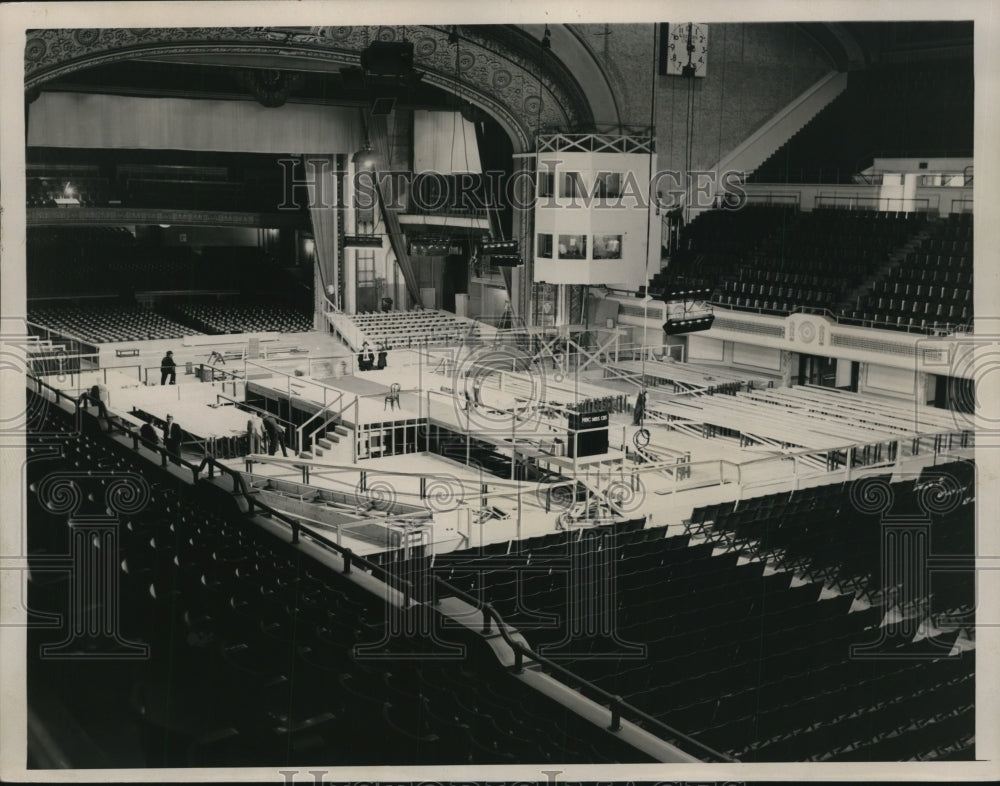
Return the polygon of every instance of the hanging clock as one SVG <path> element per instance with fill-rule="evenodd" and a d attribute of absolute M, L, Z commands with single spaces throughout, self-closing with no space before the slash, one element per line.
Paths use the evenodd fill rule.
<path fill-rule="evenodd" d="M 666 44 L 667 52 L 666 74 L 682 76 L 704 77 L 707 73 L 708 47 L 708 26 L 701 23 L 671 23 L 668 27 Z"/>

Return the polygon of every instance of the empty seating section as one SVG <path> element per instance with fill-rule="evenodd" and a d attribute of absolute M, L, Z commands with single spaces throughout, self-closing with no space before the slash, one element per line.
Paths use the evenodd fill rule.
<path fill-rule="evenodd" d="M 946 219 L 928 226 L 918 246 L 910 252 L 883 277 L 876 279 L 869 293 L 858 298 L 856 303 L 842 312 L 845 321 L 888 328 L 920 331 L 947 330 L 957 325 L 969 323 L 973 316 L 972 213 L 950 214 Z"/>
<path fill-rule="evenodd" d="M 431 574 L 489 603 L 539 651 L 573 672 L 705 744 L 745 761 L 971 758 L 974 733 L 974 649 L 949 657 L 960 635 L 957 629 L 916 640 L 911 627 L 903 640 L 882 645 L 893 657 L 876 660 L 851 657 L 850 646 L 874 645 L 891 629 L 882 627 L 889 605 L 860 603 L 856 593 L 837 594 L 828 583 L 839 570 L 850 576 L 870 570 L 870 528 L 878 541 L 878 521 L 851 522 L 848 510 L 831 513 L 847 492 L 838 486 L 793 495 L 806 503 L 778 523 L 789 494 L 697 509 L 694 516 L 704 524 L 709 515 L 726 535 L 695 543 L 693 534 L 665 536 L 663 528 L 616 533 L 612 540 L 596 537 L 594 532 L 562 534 L 446 555 L 397 562 L 400 575 Z M 922 485 L 943 506 L 945 496 L 957 494 L 955 512 L 934 519 L 931 536 L 935 553 L 970 553 L 971 507 L 960 505 L 971 488 L 970 464 L 932 468 L 924 478 L 898 490 L 897 502 L 912 506 Z M 816 555 L 805 567 L 829 556 L 830 576 L 814 568 L 805 579 L 793 572 L 797 565 L 767 566 L 763 554 L 798 539 L 806 542 L 788 551 Z M 933 611 L 971 609 L 971 570 L 957 581 L 934 584 Z M 957 485 L 933 486 L 942 471 L 961 479 Z M 735 539 L 741 547 L 719 551 Z M 747 523 L 732 524 L 745 511 Z"/>
<path fill-rule="evenodd" d="M 151 310 L 130 306 L 107 304 L 103 305 L 83 305 L 31 306 L 28 310 L 28 321 L 62 332 L 91 343 L 100 343 L 168 339 L 176 339 L 191 335 L 198 335 L 198 331 L 181 324 Z"/>
<path fill-rule="evenodd" d="M 28 230 L 27 277 L 30 319 L 94 342 L 127 341 L 180 337 L 200 333 L 291 332 L 312 330 L 312 318 L 284 301 L 299 289 L 288 282 L 292 274 L 258 247 L 203 247 L 199 252 L 189 246 L 155 246 L 138 240 L 131 230 L 123 227 L 58 228 L 40 227 Z M 154 305 L 154 309 L 133 307 L 135 299 Z M 112 298 L 94 305 L 86 305 L 87 299 Z M 206 302 L 205 292 L 214 293 L 212 302 Z"/>
<path fill-rule="evenodd" d="M 761 183 L 852 183 L 855 175 L 872 164 L 873 155 L 896 158 L 934 156 L 971 157 L 973 153 L 974 70 L 972 59 L 962 60 L 935 59 L 923 62 L 910 58 L 904 63 L 882 65 L 848 73 L 847 88 L 750 175 L 750 182 Z"/>
<path fill-rule="evenodd" d="M 822 487 L 743 500 L 735 508 L 732 502 L 694 510 L 691 521 L 692 530 L 730 548 L 743 550 L 782 569 L 793 570 L 813 580 L 819 580 L 853 590 L 876 603 L 892 588 L 882 586 L 883 532 L 881 512 L 869 512 L 859 501 L 864 481 Z M 908 515 L 907 521 L 927 521 L 935 554 L 972 554 L 972 516 L 975 488 L 973 465 L 968 462 L 956 462 L 927 468 L 919 478 L 890 485 L 893 507 L 886 515 Z M 936 577 L 929 599 L 929 609 L 935 614 L 965 613 L 973 607 L 972 573 L 960 572 Z M 929 516 L 922 512 L 928 501 L 942 512 Z"/>
<path fill-rule="evenodd" d="M 807 213 L 788 206 L 750 205 L 740 211 L 714 210 L 701 214 L 684 230 L 680 249 L 671 261 L 668 275 L 662 271 L 649 285 L 653 294 L 667 287 L 674 275 L 691 287 L 715 287 L 715 303 L 782 315 L 800 307 L 835 310 L 850 292 L 871 278 L 886 261 L 924 226 L 927 215 L 920 213 L 848 210 L 819 208 Z"/>
<path fill-rule="evenodd" d="M 472 335 L 479 335 L 476 323 L 456 316 L 449 312 L 426 309 L 409 311 L 364 312 L 348 316 L 358 329 L 359 342 L 367 341 L 372 345 L 380 343 L 396 347 L 440 346 L 455 344 Z"/>
<path fill-rule="evenodd" d="M 29 461 L 28 523 L 31 553 L 42 559 L 64 553 L 89 512 L 106 522 L 105 493 L 113 483 L 130 474 L 148 479 L 151 491 L 144 507 L 119 517 L 116 542 L 99 537 L 83 548 L 96 550 L 90 563 L 110 565 L 119 573 L 121 593 L 93 599 L 100 605 L 120 602 L 120 636 L 129 642 L 149 644 L 149 657 L 103 670 L 96 680 L 92 658 L 52 660 L 37 656 L 40 645 L 60 642 L 66 631 L 33 627 L 28 688 L 34 707 L 62 707 L 44 722 L 56 724 L 64 712 L 87 728 L 91 738 L 86 755 L 141 743 L 143 757 L 135 766 L 263 766 L 333 760 L 339 765 L 488 764 L 527 762 L 607 763 L 650 760 L 605 731 L 569 713 L 559 713 L 557 725 L 550 720 L 560 707 L 510 676 L 476 637 L 452 630 L 441 638 L 422 635 L 389 635 L 386 601 L 257 527 L 232 508 L 153 467 L 128 447 L 83 433 L 64 437 L 58 457 Z M 67 581 L 45 571 L 32 574 L 28 595 L 32 610 L 66 614 L 68 601 Z M 51 472 L 78 472 L 81 495 L 77 518 L 70 520 L 38 487 Z M 465 659 L 435 659 L 456 636 L 469 648 Z M 70 431 L 70 418 L 53 407 L 45 432 Z M 90 611 L 109 620 L 110 607 Z M 368 647 L 371 659 L 355 647 Z"/>
<path fill-rule="evenodd" d="M 285 306 L 265 303 L 251 304 L 242 303 L 236 304 L 216 302 L 188 303 L 175 306 L 173 310 L 187 324 L 194 325 L 203 332 L 215 334 L 228 334 L 266 331 L 289 332 L 303 332 L 312 330 L 312 321 L 310 317 L 295 309 Z"/>

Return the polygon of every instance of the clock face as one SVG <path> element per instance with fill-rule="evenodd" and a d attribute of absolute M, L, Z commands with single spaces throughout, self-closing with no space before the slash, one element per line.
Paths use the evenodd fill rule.
<path fill-rule="evenodd" d="M 668 25 L 667 56 L 667 65 L 666 74 L 671 75 L 683 75 L 685 68 L 689 66 L 695 77 L 704 77 L 707 73 L 708 47 L 708 26 L 700 23 L 672 23 Z"/>

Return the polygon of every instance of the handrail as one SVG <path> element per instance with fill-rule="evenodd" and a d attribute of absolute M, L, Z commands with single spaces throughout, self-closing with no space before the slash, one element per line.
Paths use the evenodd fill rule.
<path fill-rule="evenodd" d="M 340 554 L 344 561 L 344 573 L 350 573 L 353 564 L 359 565 L 392 585 L 397 584 L 403 586 L 404 602 L 407 607 L 413 597 L 412 582 L 394 575 L 379 565 L 353 553 L 351 549 L 342 547 L 311 528 L 307 527 L 289 515 L 251 497 L 241 472 L 228 467 L 212 456 L 206 456 L 196 465 L 177 454 L 168 454 L 166 448 L 146 441 L 129 424 L 117 423 L 108 419 L 109 433 L 120 431 L 124 436 L 131 437 L 136 450 L 140 443 L 161 453 L 161 466 L 166 466 L 167 457 L 192 471 L 194 482 L 198 480 L 201 473 L 207 468 L 209 478 L 213 478 L 215 470 L 230 477 L 233 482 L 233 491 L 240 494 L 247 503 L 249 514 L 257 509 L 285 523 L 291 528 L 293 545 L 300 542 L 300 534 L 304 533 L 324 547 Z M 57 399 L 66 398 L 79 416 L 80 403 L 37 377 L 33 377 L 40 387 L 44 387 L 55 393 Z"/>
<path fill-rule="evenodd" d="M 30 328 L 32 327 L 41 329 L 49 333 L 59 333 L 61 338 L 65 338 L 78 343 L 87 345 L 94 349 L 94 354 L 98 354 L 96 344 L 97 343 L 90 340 L 81 338 L 75 335 L 58 328 L 51 328 L 35 322 L 25 320 L 25 325 Z M 48 339 L 51 340 L 51 335 Z"/>
<path fill-rule="evenodd" d="M 317 434 L 321 431 L 325 431 L 330 424 L 341 418 L 347 408 L 351 404 L 345 403 L 340 406 L 337 412 L 332 414 L 309 433 L 308 440 L 311 446 L 315 442 Z M 333 408 L 337 403 L 342 402 L 344 398 L 344 394 L 342 393 L 322 411 L 331 412 Z M 304 441 L 302 437 L 302 434 L 306 424 L 305 423 L 298 429 L 299 445 L 299 452 L 303 450 Z M 316 415 L 309 419 L 314 419 Z"/>
<path fill-rule="evenodd" d="M 483 613 L 483 635 L 491 635 L 492 623 L 496 623 L 497 631 L 504 641 L 514 651 L 515 661 L 512 671 L 516 674 L 524 673 L 524 658 L 536 663 L 544 669 L 550 670 L 566 678 L 567 682 L 598 696 L 602 701 L 608 703 L 611 715 L 609 729 L 616 732 L 621 729 L 621 719 L 623 715 L 632 716 L 657 729 L 664 741 L 669 741 L 662 734 L 682 740 L 725 762 L 737 762 L 738 760 L 714 749 L 653 717 L 624 701 L 620 696 L 614 695 L 532 650 L 511 637 L 502 618 L 490 604 L 468 594 L 438 576 L 432 576 L 433 582 Z"/>
<path fill-rule="evenodd" d="M 306 426 L 319 417 L 330 411 L 332 407 L 342 402 L 344 398 L 344 392 L 340 391 L 333 401 L 325 405 L 296 428 L 296 438 L 297 450 L 301 453 L 304 449 L 304 443 L 303 434 Z M 319 426 L 309 434 L 310 441 L 319 430 L 327 425 L 335 418 L 340 416 L 344 410 L 344 406 L 341 406 L 336 415 L 328 418 Z"/>

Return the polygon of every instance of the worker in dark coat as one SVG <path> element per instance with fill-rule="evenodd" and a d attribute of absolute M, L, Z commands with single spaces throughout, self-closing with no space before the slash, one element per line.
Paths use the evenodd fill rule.
<path fill-rule="evenodd" d="M 147 446 L 154 450 L 159 444 L 159 439 L 155 429 L 151 423 L 144 423 L 140 429 L 140 437 L 148 444 Z"/>
<path fill-rule="evenodd" d="M 274 416 L 269 414 L 263 417 L 263 427 L 268 439 L 268 449 L 269 455 L 275 455 L 278 446 L 280 445 L 283 457 L 287 457 L 287 452 L 284 437 L 284 430 Z"/>
<path fill-rule="evenodd" d="M 637 396 L 633 412 L 633 425 L 642 426 L 645 414 L 646 406 L 646 393 L 644 389 Z"/>
<path fill-rule="evenodd" d="M 172 351 L 167 351 L 165 355 L 161 360 L 161 385 L 167 384 L 168 377 L 171 385 L 176 384 L 176 364 L 172 356 Z"/>
<path fill-rule="evenodd" d="M 183 431 L 177 422 L 175 422 L 172 415 L 168 414 L 166 420 L 163 431 L 163 441 L 172 462 L 179 465 L 181 445 L 183 440 Z"/>

